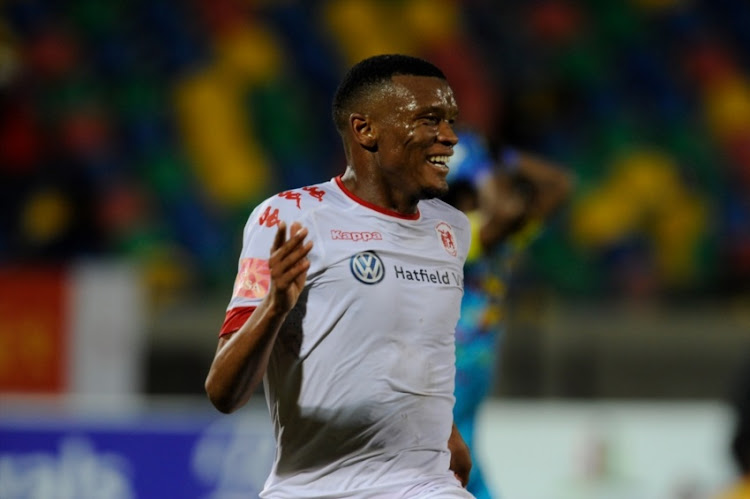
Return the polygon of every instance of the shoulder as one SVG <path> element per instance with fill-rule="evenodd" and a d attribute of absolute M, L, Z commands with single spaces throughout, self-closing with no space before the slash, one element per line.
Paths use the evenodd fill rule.
<path fill-rule="evenodd" d="M 248 223 L 256 223 L 260 225 L 272 226 L 283 220 L 288 223 L 306 218 L 313 212 L 319 209 L 336 205 L 340 194 L 331 181 L 281 191 L 267 198 L 256 206 L 249 218 Z"/>
<path fill-rule="evenodd" d="M 332 181 L 329 181 L 321 183 L 285 190 L 271 196 L 264 201 L 258 206 L 270 205 L 284 209 L 303 211 L 316 208 L 324 204 L 330 203 L 339 191 L 335 188 Z"/>
<path fill-rule="evenodd" d="M 420 210 L 425 219 L 435 218 L 445 222 L 456 228 L 469 230 L 470 224 L 468 217 L 461 211 L 447 203 L 439 199 L 424 200 L 420 204 Z"/>

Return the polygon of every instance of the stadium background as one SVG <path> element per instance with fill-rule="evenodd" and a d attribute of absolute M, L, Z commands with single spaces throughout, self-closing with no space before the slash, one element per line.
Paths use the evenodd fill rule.
<path fill-rule="evenodd" d="M 45 476 L 50 490 L 70 490 L 72 497 L 145 497 L 150 480 L 173 486 L 184 474 L 177 464 L 158 479 L 140 476 L 149 441 L 161 441 L 184 459 L 196 476 L 180 497 L 223 497 L 257 486 L 239 466 L 231 479 L 204 463 L 226 452 L 213 447 L 197 459 L 193 443 L 231 420 L 264 446 L 268 442 L 242 422 L 262 418 L 263 407 L 253 406 L 239 418 L 215 419 L 202 396 L 202 386 L 233 281 L 243 222 L 256 202 L 273 192 L 330 178 L 345 164 L 329 112 L 331 96 L 345 67 L 371 54 L 401 52 L 424 56 L 443 68 L 458 96 L 462 122 L 488 134 L 497 145 L 506 143 L 550 157 L 574 170 L 578 181 L 572 201 L 531 250 L 511 289 L 510 325 L 493 402 L 483 417 L 485 452 L 507 497 L 548 499 L 538 477 L 546 476 L 573 483 L 571 497 L 608 497 L 623 486 L 639 488 L 638 497 L 705 497 L 733 477 L 726 442 L 731 416 L 723 402 L 748 351 L 750 335 L 750 5 L 740 0 L 541 0 L 529 1 L 375 0 L 297 1 L 200 0 L 63 1 L 5 0 L 0 7 L 0 426 L 0 497 L 43 497 L 29 477 Z M 119 473 L 110 492 L 84 493 L 86 479 L 64 479 L 66 456 L 77 456 L 80 467 L 95 452 L 106 453 Z M 40 469 L 32 457 L 45 454 L 60 465 Z M 112 442 L 120 438 L 145 445 L 124 450 Z M 170 440 L 175 427 L 184 429 L 179 446 Z M 581 449 L 602 467 L 588 466 Z"/>

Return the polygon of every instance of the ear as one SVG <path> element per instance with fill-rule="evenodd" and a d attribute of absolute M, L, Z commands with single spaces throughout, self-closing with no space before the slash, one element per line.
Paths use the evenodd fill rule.
<path fill-rule="evenodd" d="M 369 116 L 357 113 L 352 113 L 349 118 L 350 127 L 352 131 L 352 134 L 356 142 L 368 149 L 375 148 L 377 141 L 377 135 Z"/>

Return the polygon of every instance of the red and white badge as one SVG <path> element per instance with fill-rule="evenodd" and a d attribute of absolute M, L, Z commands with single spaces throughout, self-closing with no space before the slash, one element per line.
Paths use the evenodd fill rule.
<path fill-rule="evenodd" d="M 255 299 L 263 298 L 268 292 L 270 285 L 270 271 L 267 260 L 255 258 L 243 258 L 240 262 L 240 268 L 235 283 L 233 293 L 234 296 Z"/>
<path fill-rule="evenodd" d="M 442 245 L 446 252 L 452 256 L 457 256 L 457 252 L 456 241 L 453 229 L 447 222 L 441 222 L 436 225 L 435 229 L 438 235 L 440 241 Z"/>

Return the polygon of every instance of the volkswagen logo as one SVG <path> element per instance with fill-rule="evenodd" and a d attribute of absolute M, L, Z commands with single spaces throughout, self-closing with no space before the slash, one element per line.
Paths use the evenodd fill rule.
<path fill-rule="evenodd" d="M 385 269 L 381 260 L 374 251 L 365 251 L 353 255 L 350 260 L 350 265 L 351 271 L 356 279 L 365 284 L 375 284 L 381 281 L 384 277 L 385 273 Z"/>

